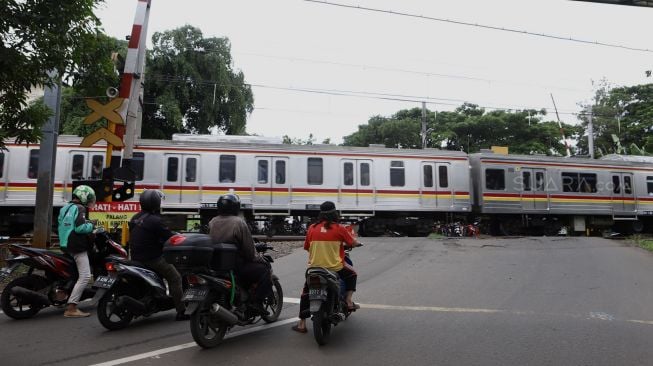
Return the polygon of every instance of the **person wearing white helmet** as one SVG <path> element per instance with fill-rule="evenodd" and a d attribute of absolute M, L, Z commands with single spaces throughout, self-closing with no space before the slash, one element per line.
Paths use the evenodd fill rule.
<path fill-rule="evenodd" d="M 89 235 L 94 231 L 94 222 L 87 220 L 86 215 L 87 208 L 93 208 L 95 204 L 96 198 L 95 192 L 91 187 L 84 185 L 80 185 L 73 190 L 71 202 L 67 204 L 60 210 L 58 218 L 58 232 L 61 250 L 74 258 L 78 273 L 78 277 L 76 282 L 68 299 L 67 306 L 64 313 L 64 317 L 76 318 L 81 317 L 87 317 L 91 314 L 78 309 L 77 305 L 81 298 L 83 292 L 90 280 L 91 276 L 88 253 L 93 243 Z"/>

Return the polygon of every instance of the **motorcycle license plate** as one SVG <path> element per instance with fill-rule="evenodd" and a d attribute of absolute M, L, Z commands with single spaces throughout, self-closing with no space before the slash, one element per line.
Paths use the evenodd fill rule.
<path fill-rule="evenodd" d="M 182 300 L 183 301 L 200 301 L 204 300 L 207 296 L 208 292 L 208 290 L 204 289 L 187 289 L 184 293 Z"/>
<path fill-rule="evenodd" d="M 99 276 L 96 280 L 93 285 L 94 288 L 107 289 L 111 288 L 117 279 L 112 277 L 106 276 Z"/>
<path fill-rule="evenodd" d="M 318 288 L 313 288 L 309 289 L 309 297 L 313 298 L 314 297 L 325 297 L 327 296 L 327 292 L 326 289 Z"/>

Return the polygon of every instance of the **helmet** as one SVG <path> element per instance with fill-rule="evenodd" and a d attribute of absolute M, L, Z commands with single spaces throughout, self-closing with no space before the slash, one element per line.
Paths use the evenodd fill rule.
<path fill-rule="evenodd" d="M 81 203 L 81 204 L 85 206 L 96 201 L 96 197 L 95 192 L 90 186 L 84 185 L 78 185 L 73 191 L 73 198 L 77 198 Z"/>
<path fill-rule="evenodd" d="M 217 210 L 219 215 L 238 215 L 241 205 L 239 197 L 235 194 L 227 194 L 220 196 L 217 202 Z"/>
<path fill-rule="evenodd" d="M 139 200 L 141 205 L 141 210 L 151 212 L 156 212 L 160 211 L 162 199 L 165 199 L 165 195 L 162 191 L 153 189 L 149 189 L 143 191 L 140 196 Z"/>

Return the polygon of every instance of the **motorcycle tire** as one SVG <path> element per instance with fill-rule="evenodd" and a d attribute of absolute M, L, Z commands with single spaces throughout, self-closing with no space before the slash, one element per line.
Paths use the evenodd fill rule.
<path fill-rule="evenodd" d="M 6 315 L 14 319 L 18 320 L 30 318 L 37 314 L 44 306 L 39 305 L 34 305 L 29 303 L 25 303 L 18 297 L 11 293 L 11 288 L 19 286 L 30 290 L 37 291 L 42 290 L 48 286 L 48 282 L 46 278 L 36 275 L 27 275 L 15 279 L 6 285 L 0 298 L 0 304 L 3 311 Z"/>
<path fill-rule="evenodd" d="M 126 309 L 116 309 L 115 301 L 121 294 L 113 289 L 104 294 L 104 296 L 98 301 L 97 311 L 98 319 L 105 328 L 109 330 L 118 330 L 126 328 L 130 323 L 134 316 Z"/>
<path fill-rule="evenodd" d="M 207 303 L 197 310 L 191 315 L 190 324 L 191 335 L 196 343 L 201 347 L 207 349 L 216 347 L 222 342 L 229 327 L 227 323 L 218 320 L 209 312 L 210 303 Z"/>
<path fill-rule="evenodd" d="M 266 323 L 270 323 L 275 322 L 278 318 L 282 310 L 283 306 L 283 291 L 281 286 L 278 280 L 274 279 L 272 289 L 274 294 L 265 301 L 265 307 L 270 314 L 261 317 Z"/>
<path fill-rule="evenodd" d="M 324 345 L 328 343 L 330 336 L 331 327 L 331 323 L 328 318 L 327 312 L 325 309 L 326 305 L 327 304 L 323 303 L 322 308 L 316 313 L 312 317 L 314 338 L 319 345 Z"/>

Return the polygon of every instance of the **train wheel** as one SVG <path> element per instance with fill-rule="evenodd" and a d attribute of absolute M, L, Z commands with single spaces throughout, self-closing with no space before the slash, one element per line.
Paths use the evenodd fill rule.
<path fill-rule="evenodd" d="M 500 231 L 502 235 L 507 236 L 512 236 L 517 235 L 520 233 L 522 226 L 518 221 L 514 219 L 506 218 L 506 219 L 500 222 Z"/>

